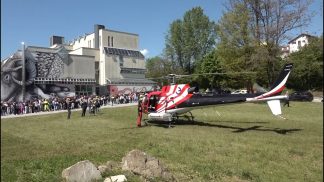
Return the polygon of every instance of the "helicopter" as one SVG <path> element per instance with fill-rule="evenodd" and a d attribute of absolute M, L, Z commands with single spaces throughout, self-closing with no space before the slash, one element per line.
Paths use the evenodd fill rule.
<path fill-rule="evenodd" d="M 142 113 L 146 114 L 149 121 L 159 121 L 168 122 L 170 128 L 171 122 L 178 120 L 180 116 L 188 112 L 193 122 L 194 118 L 191 112 L 192 110 L 219 105 L 232 104 L 250 102 L 267 102 L 268 105 L 273 115 L 286 119 L 280 115 L 282 114 L 281 109 L 280 100 L 288 99 L 288 95 L 280 95 L 284 88 L 293 67 L 293 63 L 289 63 L 284 66 L 277 79 L 271 87 L 269 91 L 262 90 L 262 92 L 257 93 L 235 94 L 216 94 L 208 95 L 198 92 L 196 88 L 192 87 L 188 84 L 175 84 L 174 80 L 177 75 L 173 74 L 169 75 L 173 82 L 171 85 L 163 86 L 161 90 L 148 93 L 139 102 L 138 108 L 139 112 L 137 120 L 137 126 L 141 128 L 142 118 Z"/>

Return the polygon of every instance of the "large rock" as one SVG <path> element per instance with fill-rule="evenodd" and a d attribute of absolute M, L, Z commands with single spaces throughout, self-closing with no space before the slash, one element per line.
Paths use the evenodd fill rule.
<path fill-rule="evenodd" d="M 102 179 L 102 177 L 99 170 L 98 170 L 94 164 L 87 160 L 83 161 L 81 161 L 63 170 L 62 175 L 63 178 L 68 182 L 89 182 Z"/>
<path fill-rule="evenodd" d="M 127 170 L 140 175 L 144 177 L 149 179 L 152 178 L 160 178 L 166 181 L 175 181 L 175 180 L 171 173 L 169 173 L 167 169 L 161 164 L 159 160 L 146 154 L 146 153 L 139 150 L 131 150 L 122 160 L 122 168 L 123 170 Z"/>

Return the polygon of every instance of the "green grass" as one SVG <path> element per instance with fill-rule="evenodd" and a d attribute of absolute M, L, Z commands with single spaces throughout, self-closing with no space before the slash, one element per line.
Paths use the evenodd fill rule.
<path fill-rule="evenodd" d="M 291 102 L 291 108 L 284 107 L 283 112 L 287 120 L 274 117 L 265 104 L 243 104 L 215 107 L 193 111 L 196 122 L 192 124 L 184 122 L 172 128 L 160 127 L 165 125 L 154 124 L 146 127 L 136 128 L 136 107 L 103 109 L 99 115 L 93 116 L 80 117 L 81 112 L 72 112 L 72 120 L 66 120 L 67 113 L 62 113 L 19 118 L 1 119 L 1 181 L 61 181 L 61 171 L 79 161 L 87 159 L 98 165 L 103 164 L 107 161 L 114 161 L 121 162 L 122 157 L 132 149 L 139 149 L 159 159 L 166 165 L 179 181 L 311 181 L 323 181 L 323 103 L 311 103 Z M 140 181 L 138 176 L 127 174 L 128 181 Z M 118 174 L 122 171 L 115 171 L 111 174 Z"/>

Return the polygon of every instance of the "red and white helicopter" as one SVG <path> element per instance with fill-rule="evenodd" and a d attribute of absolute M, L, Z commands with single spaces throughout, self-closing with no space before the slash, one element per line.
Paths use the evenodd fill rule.
<path fill-rule="evenodd" d="M 221 94 L 205 95 L 201 93 L 194 93 L 195 87 L 190 88 L 189 84 L 178 84 L 163 86 L 161 91 L 157 91 L 151 92 L 144 96 L 141 102 L 139 102 L 139 114 L 137 120 L 137 126 L 141 127 L 142 112 L 147 115 L 149 121 L 163 121 L 168 122 L 170 128 L 170 123 L 176 119 L 181 115 L 185 113 L 190 113 L 193 121 L 193 117 L 190 111 L 194 109 L 198 109 L 223 104 L 228 104 L 250 102 L 267 102 L 268 105 L 273 115 L 278 116 L 282 115 L 281 109 L 280 100 L 287 99 L 287 95 L 280 95 L 284 88 L 293 66 L 291 63 L 285 65 L 276 81 L 268 92 L 240 94 Z"/>

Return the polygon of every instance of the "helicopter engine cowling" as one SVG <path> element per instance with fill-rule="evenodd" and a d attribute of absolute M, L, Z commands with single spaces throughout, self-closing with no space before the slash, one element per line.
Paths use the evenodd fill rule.
<path fill-rule="evenodd" d="M 148 114 L 148 118 L 149 120 L 160 121 L 170 121 L 171 123 L 172 119 L 172 114 L 164 112 L 162 113 L 152 113 Z"/>

